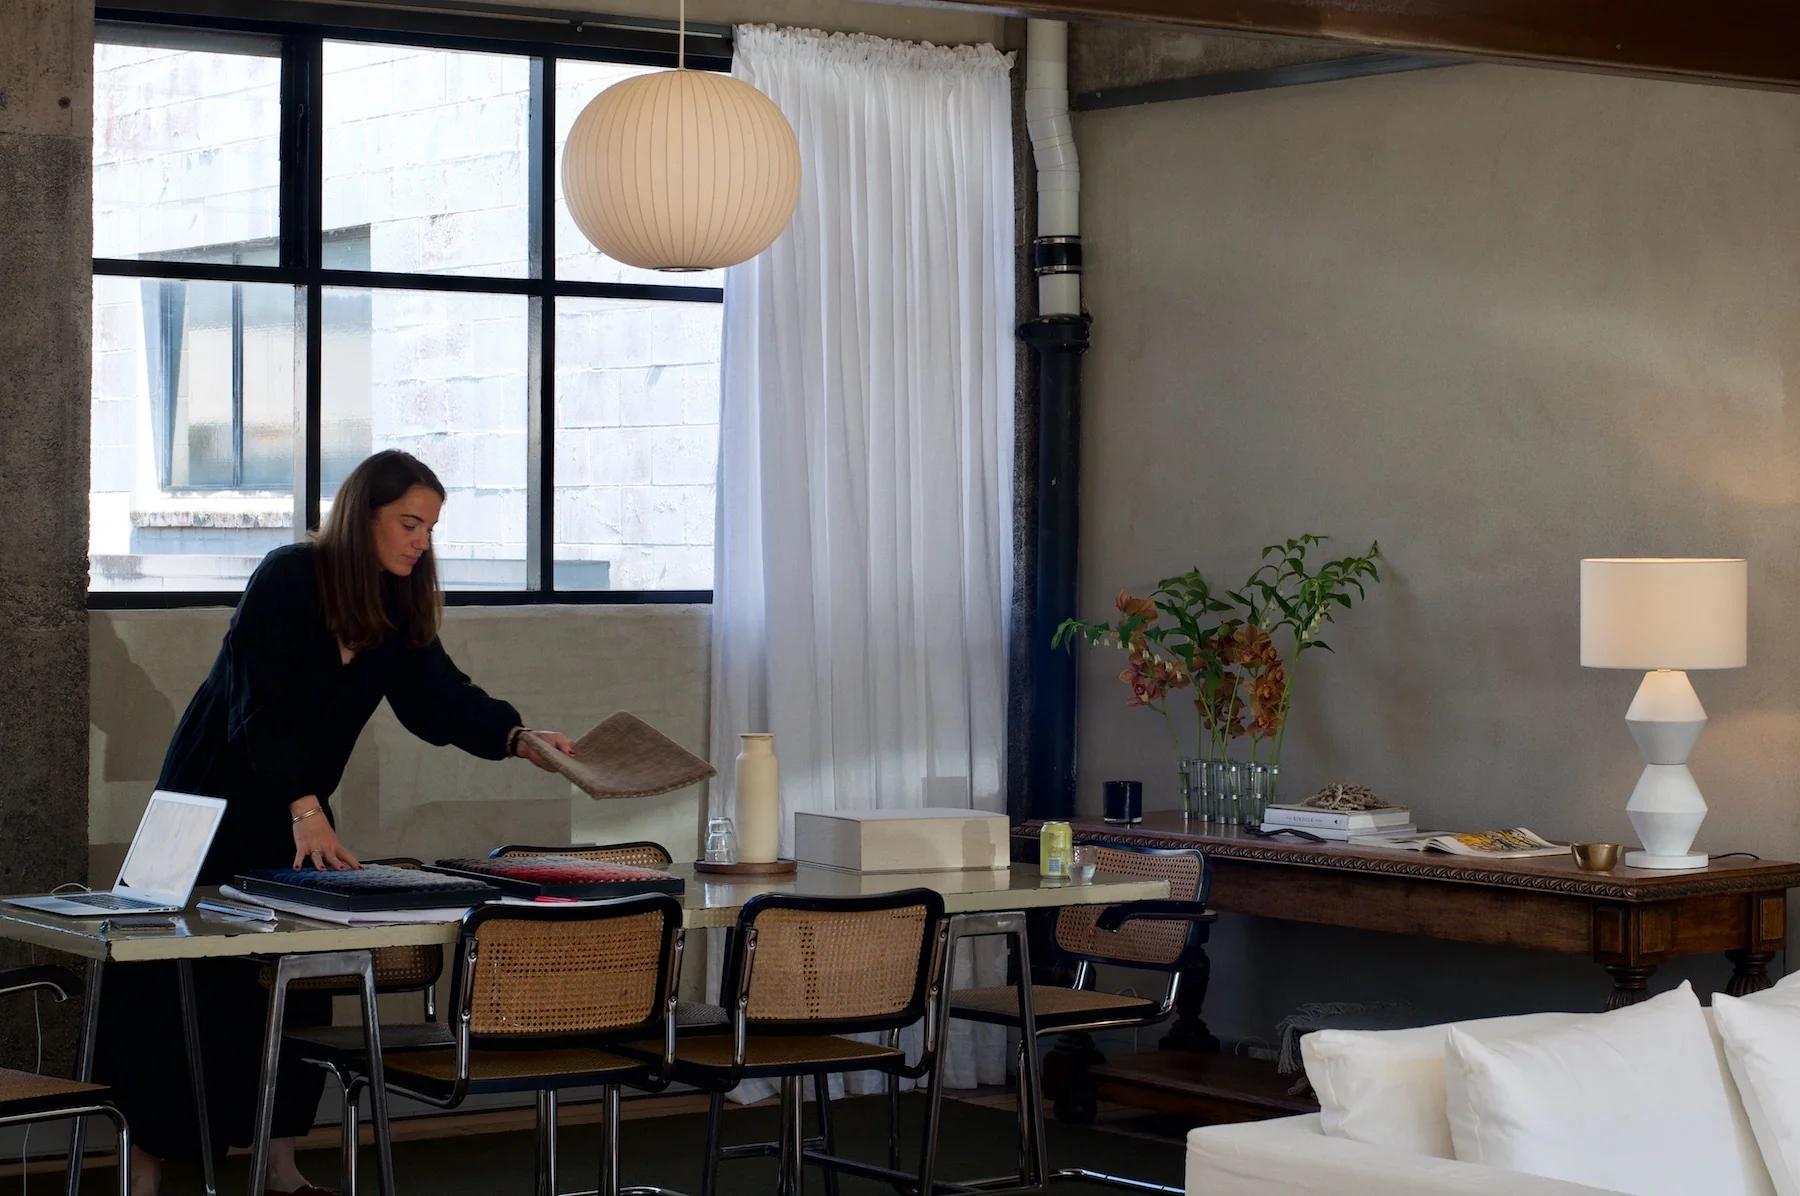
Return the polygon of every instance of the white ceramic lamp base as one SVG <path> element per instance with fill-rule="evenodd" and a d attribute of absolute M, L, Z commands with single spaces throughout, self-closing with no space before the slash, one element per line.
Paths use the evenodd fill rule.
<path fill-rule="evenodd" d="M 1626 866 L 1650 869 L 1696 869 L 1708 866 L 1708 855 L 1689 850 L 1708 809 L 1686 762 L 1708 719 L 1684 671 L 1660 670 L 1646 673 L 1627 715 L 1627 724 L 1647 763 L 1627 804 L 1627 813 L 1645 849 L 1626 853 Z"/>

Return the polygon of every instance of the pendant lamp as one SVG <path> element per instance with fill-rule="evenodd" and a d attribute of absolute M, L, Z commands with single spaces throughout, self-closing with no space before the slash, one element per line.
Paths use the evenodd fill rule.
<path fill-rule="evenodd" d="M 767 249 L 791 219 L 799 195 L 800 165 L 797 139 L 785 117 L 768 97 L 743 81 L 715 72 L 688 70 L 685 65 L 685 7 L 682 3 L 677 69 L 627 78 L 599 93 L 576 118 L 565 146 L 562 173 L 566 205 L 579 230 L 607 257 L 634 267 L 668 271 L 702 271 L 740 263 Z"/>

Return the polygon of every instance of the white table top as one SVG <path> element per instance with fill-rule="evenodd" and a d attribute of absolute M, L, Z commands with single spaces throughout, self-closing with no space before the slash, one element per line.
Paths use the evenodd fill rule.
<path fill-rule="evenodd" d="M 98 919 L 73 919 L 0 904 L 0 938 L 46 947 L 80 957 L 125 962 L 374 949 L 379 947 L 454 943 L 458 933 L 457 922 L 368 926 L 345 926 L 284 915 L 269 923 L 253 923 L 190 909 L 176 916 L 176 930 L 132 930 L 128 919 L 114 918 L 110 929 L 102 934 Z M 683 925 L 690 929 L 730 927 L 745 901 L 760 893 L 781 892 L 812 896 L 856 896 L 920 887 L 942 893 L 949 914 L 991 912 L 1168 898 L 1166 881 L 1100 874 L 1088 885 L 1039 877 L 1035 865 L 1016 864 L 1006 870 L 867 874 L 804 866 L 791 878 L 758 878 L 721 884 L 715 877 L 697 877 L 691 865 L 676 865 L 667 870 L 685 880 Z"/>

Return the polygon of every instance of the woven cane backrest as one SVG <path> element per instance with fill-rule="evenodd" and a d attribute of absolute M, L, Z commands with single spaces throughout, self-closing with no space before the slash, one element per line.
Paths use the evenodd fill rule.
<path fill-rule="evenodd" d="M 871 1030 L 903 1014 L 916 999 L 924 954 L 932 950 L 932 912 L 922 903 L 886 909 L 852 910 L 781 908 L 762 910 L 755 918 L 756 941 L 747 1012 L 749 1022 L 841 1023 L 869 1021 Z"/>
<path fill-rule="evenodd" d="M 1079 957 L 1143 967 L 1172 968 L 1180 959 L 1194 930 L 1190 924 L 1176 921 L 1130 921 L 1117 931 L 1098 930 L 1096 922 L 1107 906 L 1069 906 L 1060 911 L 1056 925 L 1056 943 L 1063 950 Z M 1200 903 L 1205 861 L 1198 851 L 1146 852 L 1101 846 L 1098 852 L 1098 872 L 1168 881 L 1171 900 Z"/>
<path fill-rule="evenodd" d="M 622 915 L 595 910 L 595 916 L 549 920 L 505 913 L 491 906 L 474 931 L 476 951 L 472 986 L 467 995 L 470 1032 L 478 1038 L 516 1038 L 593 1035 L 659 1026 L 667 945 L 677 919 L 655 910 Z"/>
<path fill-rule="evenodd" d="M 665 847 L 652 841 L 609 845 L 545 847 L 519 846 L 507 846 L 494 853 L 498 859 L 518 856 L 557 855 L 599 862 L 660 869 L 668 867 L 672 862 L 672 856 Z"/>

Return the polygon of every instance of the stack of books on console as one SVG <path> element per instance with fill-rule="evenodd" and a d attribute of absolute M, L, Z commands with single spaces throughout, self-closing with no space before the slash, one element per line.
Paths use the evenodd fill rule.
<path fill-rule="evenodd" d="M 1408 807 L 1394 806 L 1362 811 L 1337 811 L 1314 808 L 1301 804 L 1270 804 L 1265 811 L 1261 829 L 1267 831 L 1302 830 L 1321 838 L 1347 841 L 1353 836 L 1358 839 L 1400 837 L 1416 834 L 1416 828 Z"/>

